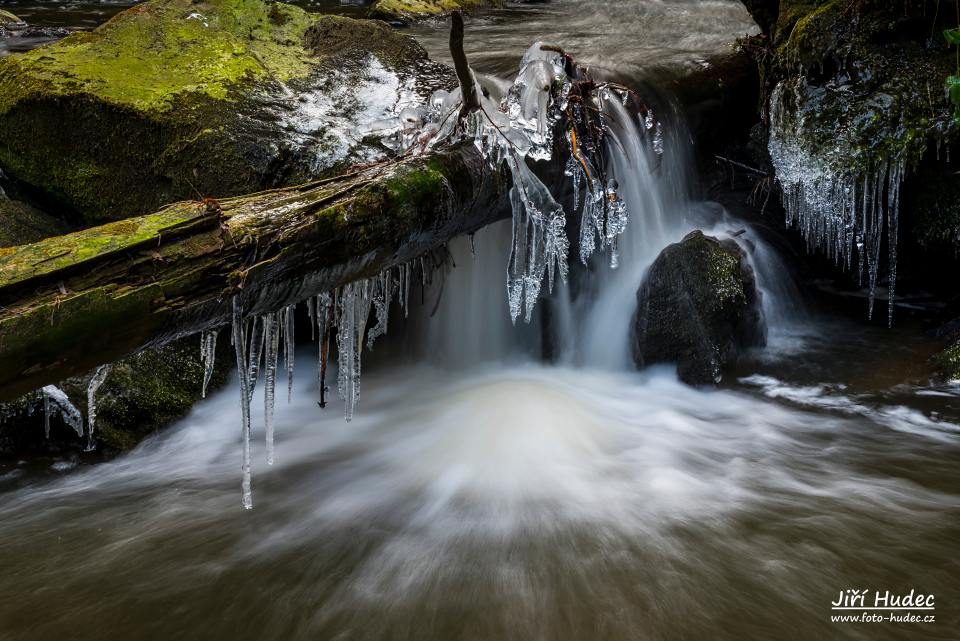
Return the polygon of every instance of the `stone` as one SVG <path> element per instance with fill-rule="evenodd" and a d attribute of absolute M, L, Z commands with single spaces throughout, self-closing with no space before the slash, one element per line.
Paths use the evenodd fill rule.
<path fill-rule="evenodd" d="M 378 132 L 409 103 L 423 101 L 438 88 L 450 89 L 457 83 L 450 69 L 429 61 L 424 50 L 411 38 L 380 22 L 311 14 L 291 5 L 252 0 L 149 0 L 119 14 L 92 32 L 78 33 L 46 46 L 0 59 L 0 168 L 53 206 L 71 212 L 87 226 L 153 211 L 174 200 L 220 198 L 332 175 L 349 166 L 383 159 L 393 154 Z"/>
<path fill-rule="evenodd" d="M 637 293 L 638 308 L 634 321 L 633 345 L 635 362 L 641 367 L 659 363 L 676 363 L 679 378 L 690 385 L 714 385 L 722 380 L 724 368 L 733 363 L 745 349 L 766 344 L 766 330 L 754 274 L 742 249 L 732 240 L 719 240 L 694 230 L 681 241 L 665 248 L 653 263 Z"/>

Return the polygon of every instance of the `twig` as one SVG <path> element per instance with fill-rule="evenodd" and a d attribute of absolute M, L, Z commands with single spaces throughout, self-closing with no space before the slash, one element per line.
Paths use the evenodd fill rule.
<path fill-rule="evenodd" d="M 454 62 L 455 71 L 460 85 L 462 99 L 463 103 L 460 112 L 461 119 L 470 113 L 480 108 L 480 102 L 476 90 L 476 84 L 463 48 L 464 36 L 464 26 L 462 10 L 453 11 L 449 45 L 451 56 Z"/>
<path fill-rule="evenodd" d="M 728 163 L 732 166 L 736 167 L 762 177 L 768 177 L 769 173 L 750 166 L 719 155 L 715 155 L 715 159 L 719 161 Z"/>

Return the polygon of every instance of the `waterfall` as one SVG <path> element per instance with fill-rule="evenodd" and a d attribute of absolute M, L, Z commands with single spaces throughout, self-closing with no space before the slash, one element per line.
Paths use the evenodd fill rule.
<path fill-rule="evenodd" d="M 674 107 L 665 123 L 631 91 L 617 84 L 583 79 L 583 73 L 557 49 L 536 44 L 527 52 L 515 83 L 497 100 L 497 85 L 481 99 L 481 107 L 462 119 L 459 92 L 437 92 L 418 113 L 405 115 L 408 121 L 422 123 L 422 133 L 403 138 L 419 143 L 407 153 L 420 153 L 444 142 L 472 141 L 493 171 L 505 166 L 512 175 L 513 218 L 448 243 L 446 261 L 424 257 L 311 299 L 307 304 L 320 346 L 321 408 L 331 320 L 336 329 L 338 390 L 349 422 L 360 398 L 361 354 L 388 330 L 389 309 L 395 300 L 410 317 L 404 328 L 416 361 L 463 372 L 486 363 L 549 359 L 564 366 L 621 371 L 632 370 L 631 334 L 637 294 L 645 273 L 662 250 L 696 228 L 743 241 L 730 227 L 744 227 L 721 208 L 692 200 L 688 135 Z M 292 309 L 245 319 L 239 306 L 233 329 L 244 405 L 244 506 L 250 507 L 250 397 L 264 361 L 267 374 L 265 412 L 268 462 L 273 462 L 273 410 L 278 351 L 283 344 L 288 370 L 292 372 Z M 781 323 L 787 316 L 777 301 L 784 293 L 768 270 L 781 268 L 757 236 L 742 244 L 759 276 L 769 317 Z M 555 163 L 573 183 L 568 199 L 555 185 L 552 191 L 527 161 Z M 566 161 L 553 157 L 563 131 L 569 155 Z M 211 360 L 214 347 L 204 344 Z"/>

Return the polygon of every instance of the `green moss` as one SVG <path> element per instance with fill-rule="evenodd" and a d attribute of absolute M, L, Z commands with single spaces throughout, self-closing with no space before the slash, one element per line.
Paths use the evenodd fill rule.
<path fill-rule="evenodd" d="M 486 8 L 503 6 L 503 0 L 377 0 L 370 9 L 370 15 L 377 18 L 391 20 L 411 20 L 446 15 L 458 9 L 469 11 L 475 11 Z"/>
<path fill-rule="evenodd" d="M 736 304 L 746 301 L 743 278 L 740 271 L 740 258 L 737 252 L 731 251 L 716 242 L 708 242 L 705 249 L 710 253 L 707 261 L 709 286 L 716 294 L 718 303 L 723 304 L 731 303 Z"/>
<path fill-rule="evenodd" d="M 778 52 L 779 57 L 791 64 L 802 64 L 806 66 L 818 63 L 831 53 L 837 45 L 836 31 L 834 27 L 835 21 L 840 18 L 846 3 L 841 0 L 826 0 L 828 1 L 792 3 L 787 5 L 787 10 L 781 14 L 778 30 L 780 48 Z"/>
<path fill-rule="evenodd" d="M 98 410 L 94 434 L 98 456 L 109 455 L 133 448 L 144 438 L 185 415 L 201 397 L 204 369 L 199 356 L 198 336 L 191 336 L 160 347 L 151 348 L 113 363 L 111 371 L 97 393 Z M 79 437 L 56 416 L 52 417 L 50 437 L 45 437 L 42 396 L 36 392 L 31 392 L 13 401 L 0 403 L 0 456 L 59 455 L 82 452 L 87 444 L 87 437 Z M 207 390 L 214 390 L 226 382 L 231 366 L 231 348 L 225 336 L 218 341 L 214 372 Z M 58 383 L 81 413 L 87 413 L 86 391 L 92 372 L 87 375 L 72 377 Z"/>
<path fill-rule="evenodd" d="M 938 354 L 933 359 L 934 363 L 947 380 L 960 380 L 960 341 L 958 341 Z"/>
<path fill-rule="evenodd" d="M 289 148 L 288 137 L 279 124 L 275 105 L 262 97 L 279 91 L 275 83 L 284 82 L 293 92 L 307 86 L 315 89 L 347 69 L 362 73 L 363 65 L 354 64 L 372 54 L 396 70 L 427 56 L 414 40 L 379 22 L 310 14 L 290 5 L 253 0 L 150 0 L 123 12 L 93 32 L 78 34 L 30 52 L 0 59 L 0 165 L 9 174 L 39 191 L 52 207 L 86 225 L 151 212 L 168 202 L 201 196 L 223 197 L 313 178 L 310 156 Z"/>
<path fill-rule="evenodd" d="M 260 0 L 209 0 L 195 4 L 192 0 L 152 1 L 120 14 L 92 33 L 76 34 L 51 45 L 0 60 L 0 114 L 7 112 L 16 103 L 32 96 L 54 97 L 80 93 L 145 112 L 162 112 L 173 108 L 177 96 L 185 93 L 203 95 L 218 100 L 229 100 L 232 86 L 245 79 L 267 76 L 283 81 L 307 75 L 311 64 L 306 51 L 298 55 L 289 45 L 300 42 L 313 19 L 297 7 L 266 4 Z M 270 14 L 281 14 L 286 20 L 270 20 Z"/>

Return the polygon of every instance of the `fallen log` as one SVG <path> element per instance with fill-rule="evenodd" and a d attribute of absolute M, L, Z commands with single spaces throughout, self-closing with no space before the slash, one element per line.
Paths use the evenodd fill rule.
<path fill-rule="evenodd" d="M 177 337 L 228 323 L 235 295 L 247 313 L 267 312 L 410 260 L 452 239 L 509 215 L 506 177 L 488 169 L 474 148 L 466 146 L 428 156 L 381 164 L 336 178 L 219 201 L 181 202 L 153 213 L 17 247 L 0 249 L 0 399 L 10 399 L 30 390 Z"/>

